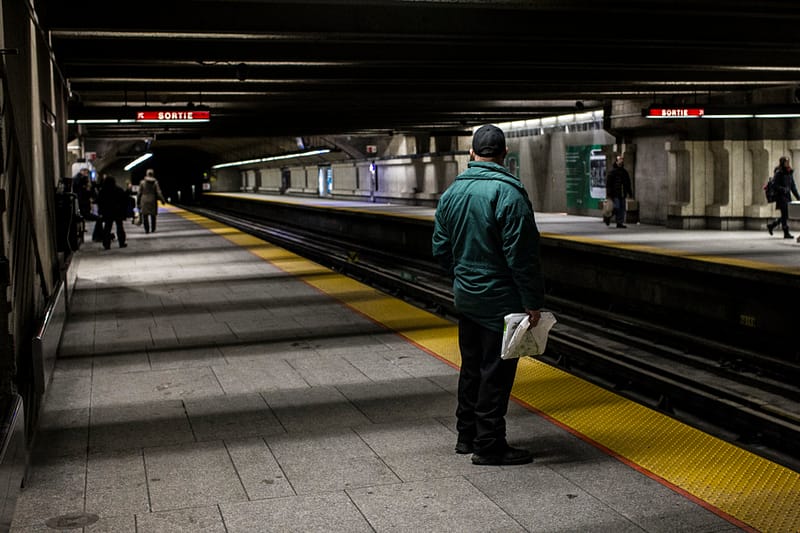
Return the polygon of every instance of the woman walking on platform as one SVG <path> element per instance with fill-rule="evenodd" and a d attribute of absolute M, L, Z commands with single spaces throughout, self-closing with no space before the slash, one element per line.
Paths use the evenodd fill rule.
<path fill-rule="evenodd" d="M 165 201 L 158 182 L 154 176 L 154 169 L 148 169 L 144 178 L 140 181 L 139 186 L 137 200 L 144 227 L 145 233 L 156 232 L 156 221 L 158 210 L 157 201 L 160 200 L 163 204 Z"/>
<path fill-rule="evenodd" d="M 780 210 L 780 217 L 767 224 L 767 230 L 771 236 L 776 226 L 780 224 L 784 234 L 784 239 L 790 239 L 794 237 L 789 233 L 788 219 L 788 207 L 791 200 L 792 193 L 796 199 L 800 201 L 800 195 L 797 190 L 793 175 L 793 170 L 790 165 L 790 161 L 788 157 L 784 156 L 779 159 L 779 166 L 775 169 L 773 179 L 777 186 L 776 208 Z"/>

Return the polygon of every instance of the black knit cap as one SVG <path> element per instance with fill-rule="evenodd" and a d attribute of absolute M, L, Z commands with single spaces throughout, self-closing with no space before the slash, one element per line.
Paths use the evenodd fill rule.
<path fill-rule="evenodd" d="M 494 157 L 504 153 L 506 149 L 505 137 L 503 131 L 498 127 L 489 124 L 480 127 L 474 134 L 472 144 L 472 148 L 475 154 L 484 157 Z"/>

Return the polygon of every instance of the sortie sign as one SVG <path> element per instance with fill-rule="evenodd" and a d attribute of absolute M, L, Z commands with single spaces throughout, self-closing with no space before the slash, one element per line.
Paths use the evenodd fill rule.
<path fill-rule="evenodd" d="M 208 122 L 210 119 L 210 111 L 204 110 L 163 110 L 159 111 L 138 111 L 136 115 L 136 122 Z"/>
<path fill-rule="evenodd" d="M 648 108 L 647 118 L 699 118 L 703 116 L 705 112 L 704 108 L 654 108 Z"/>

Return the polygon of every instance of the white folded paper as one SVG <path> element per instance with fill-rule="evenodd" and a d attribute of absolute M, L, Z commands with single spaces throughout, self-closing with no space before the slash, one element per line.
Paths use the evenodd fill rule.
<path fill-rule="evenodd" d="M 554 315 L 550 312 L 541 312 L 540 320 L 535 327 L 531 328 L 528 313 L 513 313 L 505 316 L 503 338 L 501 355 L 502 359 L 511 359 L 523 356 L 534 356 L 543 354 L 545 350 L 549 332 L 552 327 L 557 321 Z"/>

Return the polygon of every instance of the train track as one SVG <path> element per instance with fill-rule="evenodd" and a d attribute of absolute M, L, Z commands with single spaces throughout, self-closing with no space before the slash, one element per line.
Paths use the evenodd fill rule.
<path fill-rule="evenodd" d="M 800 447 L 800 368 L 789 362 L 678 331 L 668 324 L 648 322 L 646 317 L 630 317 L 586 304 L 547 295 L 547 307 L 556 313 L 559 323 L 551 332 L 547 352 L 538 359 L 587 380 L 796 470 L 800 470 L 800 458 L 796 452 Z M 273 243 L 440 315 L 455 320 L 450 283 L 436 263 L 387 253 L 344 240 L 307 234 L 300 229 L 249 219 L 235 213 L 228 213 L 189 206 L 187 209 Z"/>

